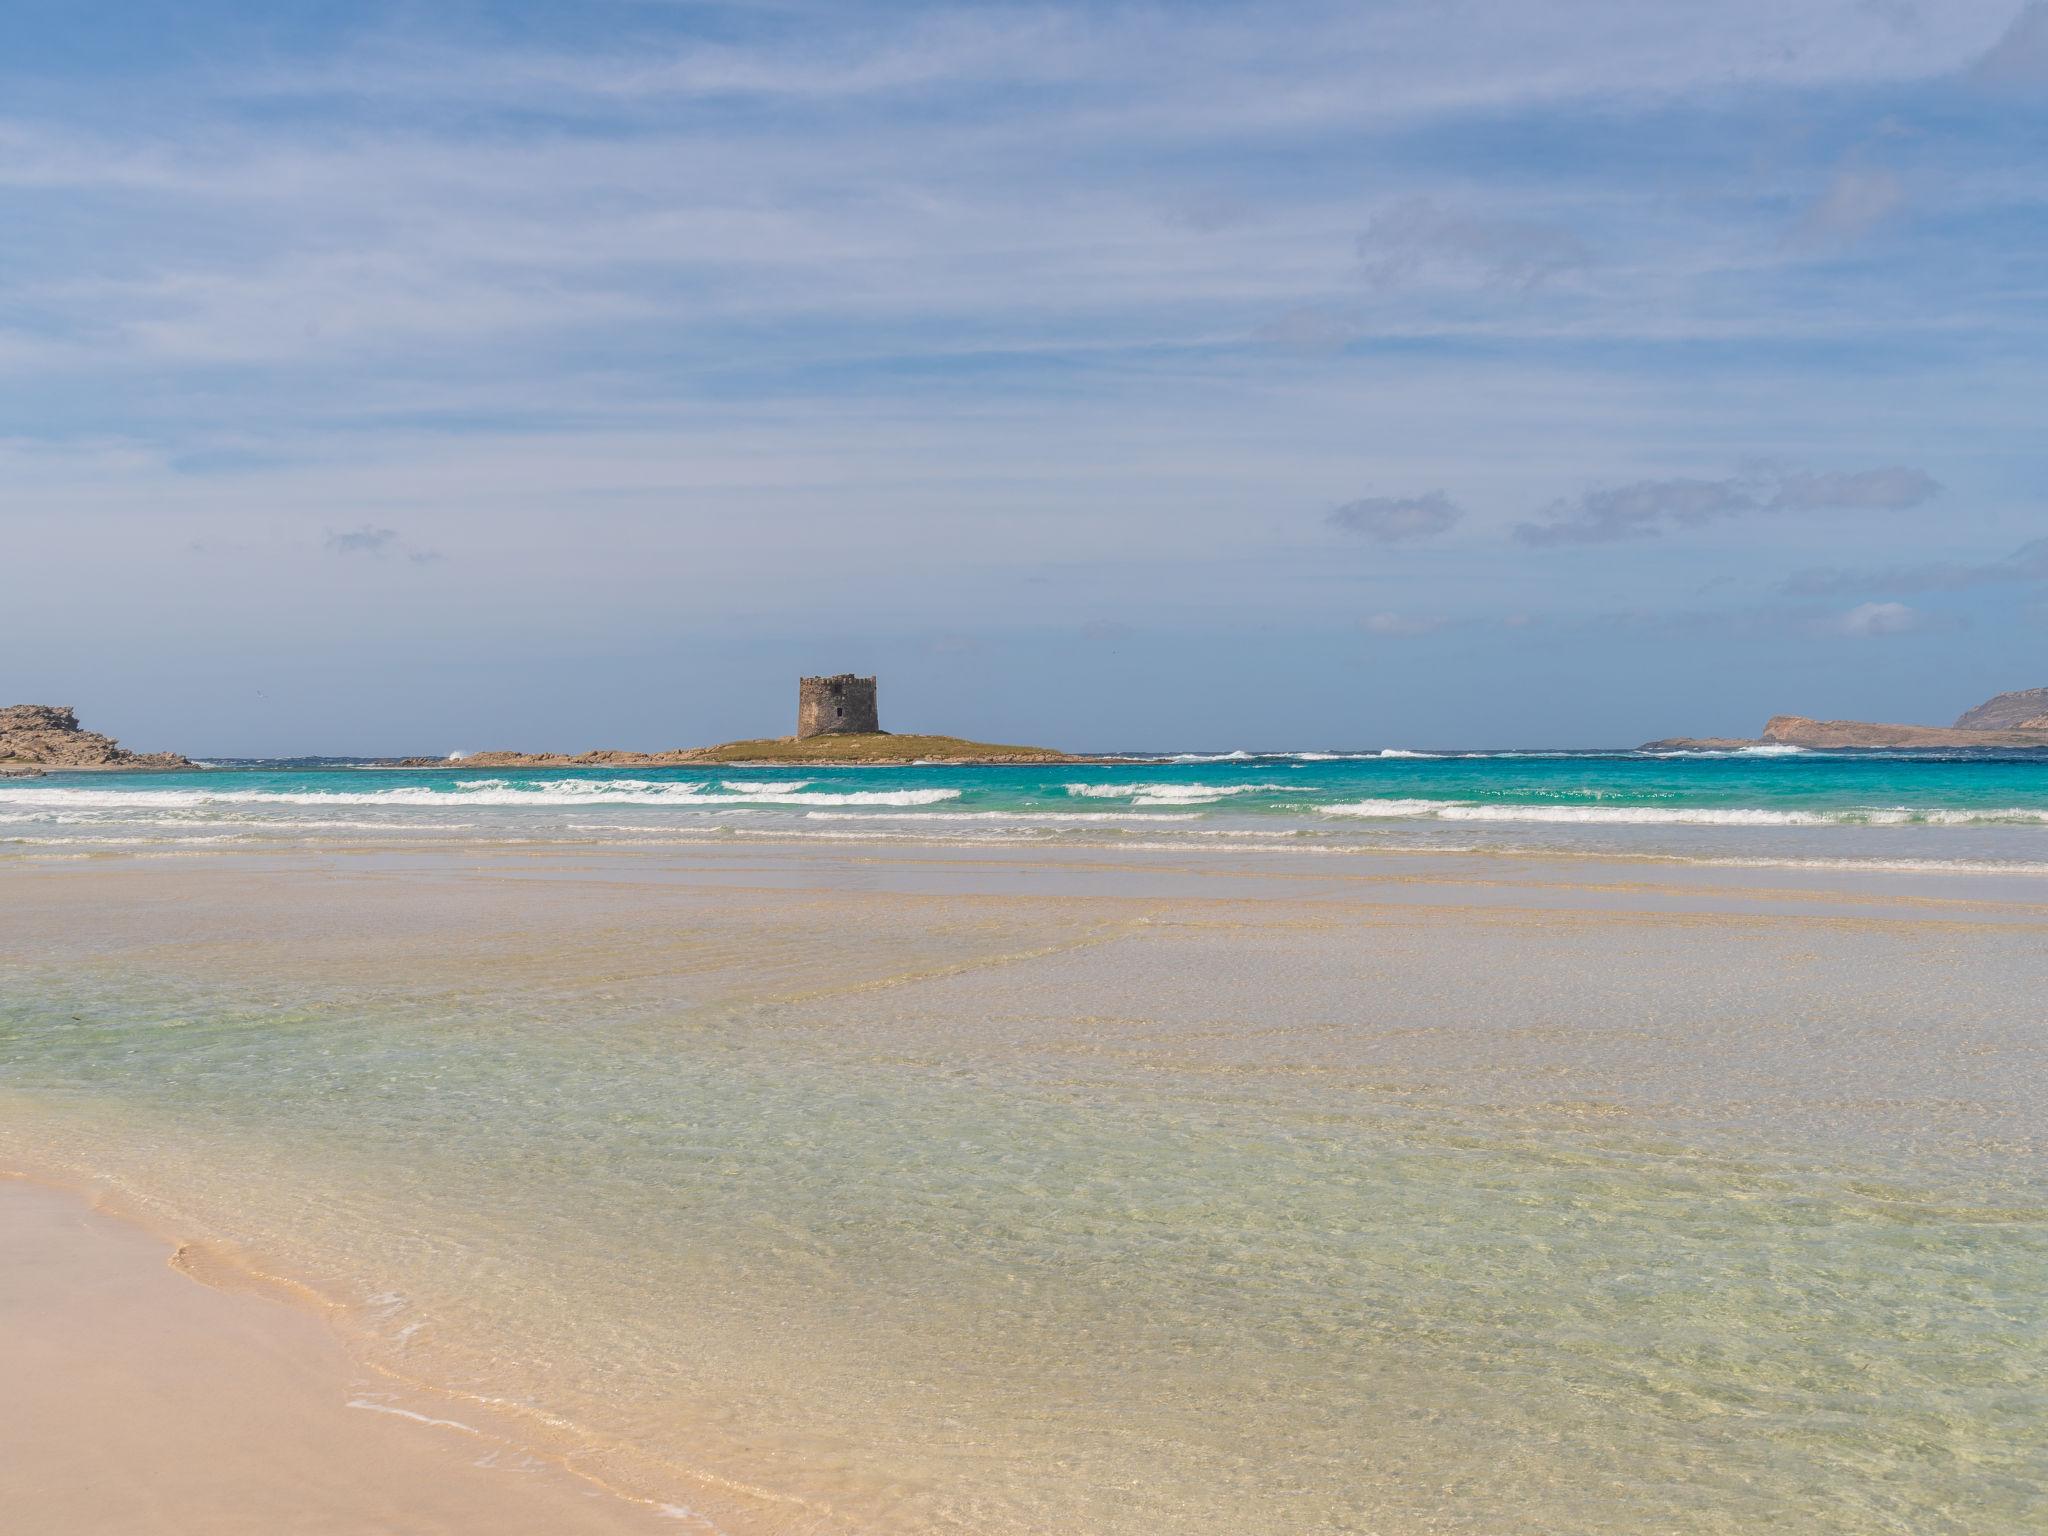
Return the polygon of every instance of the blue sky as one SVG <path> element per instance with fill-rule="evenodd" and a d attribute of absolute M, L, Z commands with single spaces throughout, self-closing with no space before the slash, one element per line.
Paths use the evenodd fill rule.
<path fill-rule="evenodd" d="M 798 671 L 879 670 L 886 724 L 1088 747 L 1620 744 L 1674 732 L 1753 732 L 1772 711 L 1943 720 L 1990 692 L 2048 681 L 2048 2 L 1879 0 L 1402 0 L 1328 5 L 510 4 L 16 4 L 0 59 L 0 583 L 8 619 L 0 698 L 67 703 L 134 744 L 221 753 L 672 745 L 787 729 Z"/>

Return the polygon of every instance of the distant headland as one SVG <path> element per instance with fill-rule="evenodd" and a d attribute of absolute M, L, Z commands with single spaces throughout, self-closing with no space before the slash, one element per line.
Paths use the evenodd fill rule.
<path fill-rule="evenodd" d="M 482 751 L 455 758 L 406 758 L 399 762 L 404 767 L 572 767 L 644 767 L 728 764 L 897 765 L 923 763 L 1000 765 L 1082 761 L 1070 754 L 1050 748 L 984 743 L 946 735 L 892 734 L 880 728 L 876 678 L 841 674 L 799 679 L 797 730 L 793 737 L 743 740 L 714 746 L 650 752 L 598 750 L 577 754 Z"/>
<path fill-rule="evenodd" d="M 0 776 L 34 775 L 48 768 L 69 771 L 117 769 L 136 770 L 177 770 L 196 766 L 176 753 L 141 754 L 120 747 L 113 738 L 82 729 L 72 707 L 26 704 L 0 708 Z"/>
<path fill-rule="evenodd" d="M 656 767 L 702 765 L 897 766 L 915 764 L 990 765 L 1100 762 L 1102 757 L 1037 746 L 990 743 L 937 734 L 897 734 L 881 729 L 875 678 L 845 675 L 800 678 L 795 734 L 657 751 L 601 749 L 573 753 L 494 750 L 446 756 L 378 760 L 391 766 L 422 768 Z M 1771 717 L 1758 738 L 1665 738 L 1645 743 L 1643 750 L 1702 751 L 1780 746 L 1827 750 L 2048 749 L 2048 686 L 2002 693 L 1966 711 L 1950 727 L 1821 719 L 1786 714 Z M 27 704 L 0 707 L 0 777 L 34 776 L 43 772 L 174 771 L 202 767 L 176 752 L 140 753 L 123 748 L 111 737 L 85 730 L 68 706 Z"/>
<path fill-rule="evenodd" d="M 646 752 L 595 750 L 576 754 L 481 751 L 454 758 L 407 757 L 394 762 L 398 767 L 658 767 L 662 766 L 784 764 L 892 766 L 925 763 L 990 765 L 1077 762 L 1089 760 L 1053 749 L 977 742 L 952 736 L 878 733 L 836 735 L 828 739 L 770 738 L 737 741 L 713 746 Z"/>
<path fill-rule="evenodd" d="M 1773 715 L 1759 738 L 1669 738 L 1646 743 L 1644 750 L 1724 750 L 1773 745 L 1821 749 L 1863 748 L 1896 750 L 1974 748 L 2048 748 L 2048 687 L 2002 693 L 1965 712 L 1949 727 L 1842 720 L 1820 720 L 1798 715 Z"/>

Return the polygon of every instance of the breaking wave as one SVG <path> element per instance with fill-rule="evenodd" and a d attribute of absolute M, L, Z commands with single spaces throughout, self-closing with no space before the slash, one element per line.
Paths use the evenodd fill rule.
<path fill-rule="evenodd" d="M 1603 825 L 1746 827 L 2048 825 L 2048 810 L 2016 807 L 1967 810 L 1902 807 L 1850 807 L 1828 810 L 1783 810 L 1747 807 L 1678 807 L 1479 804 L 1425 799 L 1362 800 L 1315 808 L 1325 816 L 1360 818 L 1428 818 L 1445 821 Z"/>
<path fill-rule="evenodd" d="M 718 793 L 702 783 L 635 780 L 555 780 L 523 787 L 505 779 L 459 780 L 452 789 L 410 785 L 371 791 L 246 790 L 109 790 L 94 788 L 33 788 L 0 790 L 0 803 L 34 808 L 194 810 L 233 805 L 245 806 L 492 807 L 516 808 L 621 804 L 717 807 L 736 805 L 838 806 L 910 806 L 934 804 L 960 798 L 960 789 L 935 787 L 893 790 L 807 791 L 788 783 L 747 784 L 728 780 Z"/>
<path fill-rule="evenodd" d="M 1158 783 L 1111 784 L 1069 783 L 1062 786 L 1069 796 L 1101 799 L 1130 798 L 1134 807 L 1197 806 L 1216 803 L 1240 795 L 1288 790 L 1289 786 L 1267 783 L 1233 785 Z"/>
<path fill-rule="evenodd" d="M 1182 767 L 1154 760 L 917 769 L 798 764 L 692 770 L 404 770 L 389 764 L 240 764 L 214 772 L 0 780 L 0 842 L 9 856 L 68 857 L 64 844 L 195 850 L 226 835 L 254 847 L 325 839 L 548 843 L 623 838 L 654 843 L 784 837 L 1013 840 L 1113 846 L 1324 848 L 1580 850 L 1679 857 L 1871 857 L 2037 864 L 2048 848 L 2048 759 L 1872 762 L 1764 744 L 1752 751 L 1718 750 L 1712 762 L 1671 763 L 1649 753 L 1430 752 L 1406 748 L 1185 756 Z"/>
<path fill-rule="evenodd" d="M 1049 825 L 1080 823 L 1119 823 L 1128 825 L 1200 820 L 1198 812 L 1135 815 L 1125 811 L 1098 812 L 1068 811 L 1017 812 L 1013 811 L 916 811 L 896 813 L 863 812 L 859 813 L 813 810 L 806 813 L 806 820 L 840 820 L 865 822 L 934 821 L 998 821 L 1016 824 L 1043 822 Z"/>

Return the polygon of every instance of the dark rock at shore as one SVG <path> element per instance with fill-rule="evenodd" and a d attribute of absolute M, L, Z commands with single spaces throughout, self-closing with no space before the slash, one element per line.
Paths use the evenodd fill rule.
<path fill-rule="evenodd" d="M 71 707 L 29 704 L 0 708 L 0 767 L 41 769 L 87 768 L 177 769 L 195 766 L 187 759 L 175 753 L 139 754 L 120 747 L 111 737 L 82 729 Z"/>

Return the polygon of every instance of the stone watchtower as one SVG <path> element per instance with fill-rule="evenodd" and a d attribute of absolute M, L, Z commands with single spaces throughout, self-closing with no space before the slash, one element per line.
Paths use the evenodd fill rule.
<path fill-rule="evenodd" d="M 796 734 L 798 739 L 833 733 L 879 733 L 876 678 L 843 674 L 829 677 L 805 677 L 800 679 L 798 720 Z"/>

